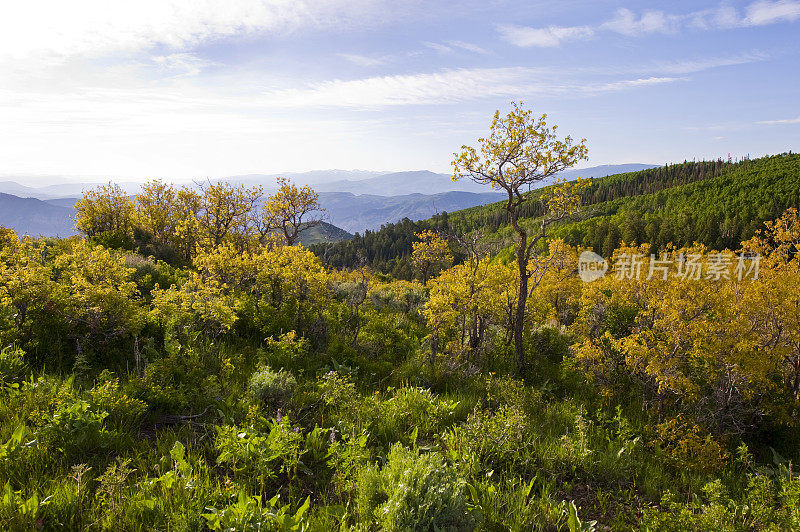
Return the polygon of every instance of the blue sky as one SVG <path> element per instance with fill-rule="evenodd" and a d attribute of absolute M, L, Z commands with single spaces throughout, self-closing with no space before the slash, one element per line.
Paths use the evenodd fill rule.
<path fill-rule="evenodd" d="M 800 0 L 625 2 L 607 0 L 418 2 L 350 0 L 282 1 L 141 0 L 137 2 L 74 1 L 3 2 L 0 21 L 0 174 L 54 174 L 122 179 L 162 177 L 174 180 L 332 168 L 386 170 L 428 169 L 447 172 L 454 151 L 485 133 L 493 110 L 506 108 L 510 100 L 521 100 L 537 113 L 546 112 L 563 133 L 587 138 L 590 158 L 585 166 L 630 162 L 660 163 L 721 156 L 759 155 L 800 149 Z"/>

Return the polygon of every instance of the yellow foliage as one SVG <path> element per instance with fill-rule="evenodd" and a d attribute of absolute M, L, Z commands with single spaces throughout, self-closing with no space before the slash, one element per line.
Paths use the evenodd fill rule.
<path fill-rule="evenodd" d="M 497 110 L 492 120 L 488 137 L 478 139 L 478 149 L 462 145 L 462 151 L 453 155 L 453 180 L 467 177 L 496 189 L 515 191 L 530 186 L 586 158 L 587 150 L 585 139 L 575 144 L 569 136 L 560 141 L 556 134 L 557 126 L 548 127 L 545 113 L 537 118 L 520 103 L 512 102 L 510 112 L 504 117 Z"/>
<path fill-rule="evenodd" d="M 664 451 L 677 468 L 706 473 L 711 473 L 719 471 L 724 467 L 727 457 L 727 453 L 723 447 L 708 434 L 704 434 L 698 425 L 680 415 L 661 423 L 656 426 L 657 438 L 656 444 Z"/>
<path fill-rule="evenodd" d="M 289 178 L 278 178 L 279 187 L 277 192 L 264 201 L 262 223 L 260 231 L 262 239 L 274 230 L 279 230 L 282 237 L 288 245 L 294 245 L 302 232 L 320 223 L 319 216 L 324 209 L 320 206 L 318 194 L 309 186 L 297 187 Z M 313 214 L 317 212 L 317 218 Z"/>
<path fill-rule="evenodd" d="M 230 330 L 237 318 L 235 312 L 235 299 L 224 293 L 223 285 L 213 279 L 204 279 L 199 273 L 192 273 L 189 279 L 179 287 L 173 285 L 167 289 L 156 288 L 152 291 L 153 301 L 153 309 L 150 316 L 169 330 L 185 330 L 189 332 L 198 332 L 210 335 L 218 335 Z"/>
<path fill-rule="evenodd" d="M 95 189 L 84 192 L 83 197 L 75 204 L 76 214 L 76 225 L 77 229 L 90 237 L 103 233 L 114 233 L 121 236 L 130 234 L 133 228 L 135 211 L 134 204 L 128 196 L 120 186 L 110 182 Z"/>
<path fill-rule="evenodd" d="M 485 341 L 488 328 L 493 325 L 502 325 L 508 330 L 516 298 L 516 269 L 507 265 L 485 259 L 476 264 L 461 264 L 444 271 L 429 283 L 430 298 L 426 304 L 423 313 L 430 328 L 452 341 L 448 347 L 452 351 L 459 351 L 467 346 L 473 349 L 480 347 Z"/>
<path fill-rule="evenodd" d="M 674 257 L 694 257 L 703 275 L 679 275 L 688 268 L 686 263 L 674 262 L 667 274 L 656 273 L 649 275 L 646 258 L 640 276 L 630 276 L 628 271 L 617 271 L 584 287 L 579 320 L 574 329 L 585 338 L 575 346 L 576 360 L 594 380 L 608 385 L 612 371 L 620 366 L 652 392 L 650 399 L 679 403 L 706 416 L 704 423 L 724 425 L 724 430 L 736 432 L 747 430 L 748 423 L 764 411 L 779 415 L 798 409 L 800 382 L 800 293 L 797 289 L 796 275 L 786 270 L 786 262 L 762 261 L 759 278 L 718 275 L 713 270 L 715 265 L 724 260 L 735 266 L 737 258 L 730 252 L 710 252 L 701 246 L 667 251 Z M 794 397 L 794 405 L 766 402 L 781 379 Z M 618 248 L 615 259 L 644 255 L 647 246 Z"/>
<path fill-rule="evenodd" d="M 437 233 L 429 230 L 426 230 L 415 234 L 417 241 L 412 243 L 412 254 L 411 258 L 413 266 L 418 269 L 422 278 L 424 284 L 426 284 L 433 269 L 437 267 L 447 267 L 452 261 L 452 256 L 447 241 Z"/>
<path fill-rule="evenodd" d="M 175 234 L 177 225 L 182 218 L 179 212 L 177 200 L 177 194 L 174 188 L 160 180 L 153 180 L 143 185 L 141 191 L 135 198 L 136 215 L 139 226 L 150 234 L 156 242 L 165 243 L 171 241 Z"/>

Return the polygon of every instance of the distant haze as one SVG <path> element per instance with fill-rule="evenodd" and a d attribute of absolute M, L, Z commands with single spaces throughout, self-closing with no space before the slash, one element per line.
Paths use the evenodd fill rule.
<path fill-rule="evenodd" d="M 301 184 L 309 184 L 320 193 L 320 201 L 325 209 L 325 220 L 334 226 L 350 233 L 379 229 L 384 224 L 407 218 L 414 220 L 426 219 L 437 213 L 454 211 L 498 201 L 503 198 L 503 194 L 468 179 L 453 182 L 449 175 L 424 170 L 387 173 L 374 171 L 323 170 L 314 172 L 278 174 L 250 174 L 230 177 L 222 180 L 249 186 L 262 186 L 266 194 L 274 190 L 276 177 L 286 176 Z M 37 187 L 26 186 L 12 180 L 0 180 L 0 224 L 33 236 L 67 236 L 75 233 L 73 205 L 84 190 L 96 187 L 99 183 L 52 183 Z M 609 165 L 563 172 L 560 177 L 571 179 L 578 177 L 597 177 L 649 168 L 654 165 L 632 163 L 617 165 Z M 120 182 L 120 186 L 132 196 L 140 191 L 141 182 Z"/>
<path fill-rule="evenodd" d="M 277 177 L 287 177 L 300 185 L 309 185 L 319 192 L 350 192 L 357 195 L 364 194 L 387 196 L 414 194 L 433 194 L 450 191 L 460 191 L 480 193 L 490 191 L 489 187 L 464 179 L 453 183 L 449 174 L 437 173 L 426 170 L 395 172 L 332 169 L 297 173 L 247 174 L 215 179 L 210 181 L 223 181 L 250 186 L 261 185 L 267 193 L 274 189 Z M 18 196 L 42 199 L 53 199 L 79 196 L 86 190 L 111 181 L 119 185 L 130 194 L 137 194 L 145 180 L 137 181 L 109 179 L 83 180 L 79 178 L 62 176 L 36 176 L 36 185 L 30 184 L 26 175 L 0 174 L 0 192 Z M 572 180 L 577 177 L 598 177 L 650 168 L 657 165 L 634 163 L 596 166 L 583 169 L 570 169 L 557 176 Z M 177 185 L 191 185 L 204 179 L 189 181 L 164 178 L 164 182 L 171 182 Z"/>

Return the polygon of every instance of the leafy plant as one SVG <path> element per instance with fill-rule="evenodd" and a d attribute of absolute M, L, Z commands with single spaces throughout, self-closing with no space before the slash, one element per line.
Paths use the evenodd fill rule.
<path fill-rule="evenodd" d="M 52 414 L 46 414 L 44 417 L 45 425 L 36 433 L 40 440 L 50 447 L 69 453 L 74 451 L 85 452 L 103 444 L 103 436 L 108 433 L 103 426 L 103 422 L 109 413 L 97 409 L 87 400 L 77 399 L 61 403 Z"/>
<path fill-rule="evenodd" d="M 143 401 L 130 397 L 122 391 L 118 379 L 107 380 L 89 391 L 90 403 L 95 410 L 108 413 L 106 422 L 116 427 L 132 427 L 136 425 L 147 409 L 147 404 Z"/>
<path fill-rule="evenodd" d="M 229 532 L 261 531 L 265 530 L 288 531 L 306 530 L 304 517 L 310 506 L 310 497 L 306 498 L 304 503 L 294 513 L 290 513 L 289 505 L 279 505 L 279 495 L 274 496 L 264 504 L 261 497 L 256 496 L 248 497 L 244 492 L 240 492 L 236 501 L 220 509 L 212 507 L 205 509 L 209 512 L 202 514 L 211 530 Z"/>
<path fill-rule="evenodd" d="M 281 403 L 287 399 L 291 394 L 296 385 L 296 379 L 292 374 L 284 370 L 275 371 L 268 366 L 263 366 L 256 370 L 249 380 L 248 391 L 251 397 L 257 402 L 262 404 Z"/>
<path fill-rule="evenodd" d="M 466 482 L 451 465 L 447 465 L 439 453 L 420 454 L 396 443 L 388 453 L 386 465 L 382 469 L 366 468 L 359 477 L 359 504 L 361 515 L 371 514 L 385 531 L 426 530 L 457 531 L 472 530 L 476 527 L 476 516 L 471 513 L 466 501 Z"/>
<path fill-rule="evenodd" d="M 17 382 L 24 374 L 27 368 L 27 365 L 24 358 L 25 353 L 20 349 L 14 349 L 10 346 L 0 349 L 0 388 L 5 384 L 12 384 Z"/>

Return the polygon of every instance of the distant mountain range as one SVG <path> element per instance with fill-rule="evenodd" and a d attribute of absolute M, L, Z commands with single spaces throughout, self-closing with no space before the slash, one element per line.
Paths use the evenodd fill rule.
<path fill-rule="evenodd" d="M 347 192 L 358 195 L 396 196 L 418 194 L 431 195 L 454 191 L 478 193 L 485 193 L 489 190 L 487 186 L 465 179 L 454 182 L 449 174 L 437 173 L 425 170 L 386 173 L 359 171 L 334 170 L 291 174 L 270 175 L 256 174 L 226 178 L 228 181 L 250 185 L 262 185 L 266 191 L 274 189 L 276 178 L 282 176 L 289 177 L 299 184 L 309 184 L 318 192 Z M 615 165 L 605 165 L 582 169 L 573 169 L 562 172 L 542 185 L 548 184 L 558 178 L 568 179 L 598 177 L 641 170 L 654 167 L 649 164 L 630 163 Z"/>
<path fill-rule="evenodd" d="M 104 183 L 101 182 L 67 182 L 36 187 L 22 185 L 15 181 L 7 180 L 0 180 L 0 193 L 12 194 L 20 197 L 41 199 L 46 200 L 81 196 L 84 190 L 92 189 Z M 141 188 L 141 183 L 131 182 L 119 182 L 117 184 L 130 194 L 135 194 L 139 192 Z"/>
<path fill-rule="evenodd" d="M 380 196 L 398 196 L 416 194 L 437 194 L 454 191 L 478 193 L 484 193 L 489 191 L 488 187 L 469 180 L 452 181 L 449 175 L 422 170 L 392 173 L 361 180 L 343 180 L 320 184 L 314 188 L 320 192 L 346 192 L 358 195 L 366 194 Z"/>
<path fill-rule="evenodd" d="M 232 176 L 220 179 L 234 183 L 250 186 L 261 185 L 267 193 L 275 190 L 276 177 L 288 177 L 298 184 L 311 185 L 317 192 L 349 192 L 357 195 L 364 194 L 387 196 L 418 194 L 435 194 L 452 191 L 484 193 L 488 191 L 487 187 L 465 179 L 453 182 L 448 174 L 436 173 L 425 170 L 398 172 L 385 172 L 358 170 L 322 170 L 298 173 L 266 174 L 251 174 Z M 84 190 L 94 188 L 104 181 L 70 182 L 58 176 L 49 176 L 50 184 L 43 186 L 23 185 L 19 182 L 30 183 L 28 176 L 0 175 L 0 192 L 23 197 L 50 199 L 80 196 Z M 556 176 L 571 179 L 578 177 L 599 177 L 651 168 L 655 165 L 632 163 L 626 164 L 596 166 L 584 169 L 570 169 Z M 138 193 L 142 183 L 127 181 L 114 181 L 130 194 Z M 41 182 L 45 177 L 37 177 L 35 182 Z"/>
<path fill-rule="evenodd" d="M 277 174 L 252 174 L 229 177 L 224 180 L 249 186 L 262 185 L 267 193 L 274 190 L 276 176 L 289 177 L 299 184 L 310 184 L 320 195 L 320 202 L 326 210 L 326 221 L 335 227 L 317 230 L 315 238 L 345 239 L 352 233 L 378 229 L 381 225 L 407 218 L 414 220 L 426 219 L 437 213 L 455 211 L 498 201 L 504 197 L 499 193 L 465 178 L 453 183 L 449 175 L 422 170 L 390 173 L 355 170 L 327 170 L 301 173 Z M 35 187 L 23 185 L 5 176 L 0 176 L 0 225 L 13 228 L 21 234 L 52 236 L 64 236 L 75 234 L 73 205 L 84 190 L 95 187 L 99 183 L 61 183 Z M 566 171 L 558 176 L 568 179 L 579 177 L 598 177 L 650 168 L 655 165 L 639 164 L 621 164 Z M 125 182 L 120 184 L 131 196 L 139 191 L 141 183 Z"/>
<path fill-rule="evenodd" d="M 0 192 L 0 225 L 14 229 L 17 233 L 35 236 L 67 236 L 75 234 L 74 223 L 74 209 L 70 206 L 64 206 L 33 198 L 23 198 Z M 75 199 L 70 200 L 73 204 Z"/>
<path fill-rule="evenodd" d="M 325 220 L 330 226 L 314 231 L 314 241 L 324 240 L 326 235 L 335 240 L 346 239 L 354 232 L 362 232 L 367 229 L 378 229 L 385 223 L 398 221 L 406 217 L 415 220 L 428 218 L 434 214 L 446 211 L 450 212 L 497 201 L 504 197 L 497 193 L 474 193 L 454 191 L 431 195 L 417 194 L 394 196 L 357 195 L 347 192 L 320 192 L 320 201 L 325 209 Z M 75 234 L 73 207 L 78 198 L 65 198 L 46 200 L 23 198 L 8 194 L 0 194 L 0 225 L 12 228 L 20 234 L 51 236 L 67 236 Z"/>
<path fill-rule="evenodd" d="M 50 200 L 42 200 L 34 198 L 21 198 L 10 194 L 0 193 L 0 226 L 12 228 L 19 234 L 27 234 L 33 236 L 52 236 L 67 237 L 77 233 L 74 227 L 74 204 L 77 198 L 66 198 Z M 301 242 L 306 245 L 329 241 L 336 241 L 349 239 L 353 235 L 329 223 L 324 222 L 318 226 L 313 228 L 302 234 Z"/>
<path fill-rule="evenodd" d="M 435 194 L 412 194 L 392 196 L 384 196 L 369 194 L 356 195 L 350 192 L 320 192 L 320 201 L 326 210 L 326 217 L 331 223 L 352 233 L 378 229 L 385 224 L 407 218 L 414 220 L 426 219 L 438 213 L 455 211 L 498 201 L 504 198 L 503 194 L 492 192 L 477 193 L 458 191 L 452 191 Z"/>

